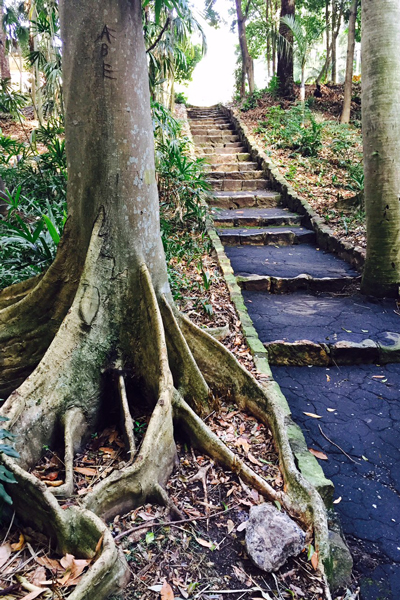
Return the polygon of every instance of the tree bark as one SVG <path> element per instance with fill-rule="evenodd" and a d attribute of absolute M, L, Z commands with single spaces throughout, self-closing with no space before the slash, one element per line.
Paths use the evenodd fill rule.
<path fill-rule="evenodd" d="M 398 0 L 386 0 L 380 3 L 373 0 L 362 0 L 362 119 L 364 158 L 366 220 L 367 230 L 367 253 L 362 282 L 362 292 L 376 296 L 392 295 L 397 294 L 400 281 L 400 204 L 399 200 L 400 182 L 400 114 L 398 108 L 398 99 L 400 95 L 400 5 Z M 383 31 L 385 36 L 385 44 L 381 43 Z"/>
<path fill-rule="evenodd" d="M 349 19 L 348 30 L 348 44 L 347 53 L 346 72 L 344 88 L 344 97 L 343 108 L 340 120 L 341 123 L 349 123 L 350 119 L 353 71 L 354 56 L 355 42 L 355 30 L 357 17 L 357 13 L 359 4 L 359 0 L 353 0 Z"/>
<path fill-rule="evenodd" d="M 277 75 L 279 79 L 279 95 L 283 98 L 290 99 L 294 99 L 293 74 L 293 52 L 292 48 L 293 44 L 293 34 L 287 26 L 280 22 L 279 33 L 286 38 L 290 45 L 289 49 L 282 52 L 278 52 L 278 58 Z M 281 17 L 288 15 L 295 16 L 295 0 L 281 0 Z"/>
<path fill-rule="evenodd" d="M 344 3 L 343 0 L 334 0 L 332 2 L 332 40 L 331 45 L 332 67 L 332 81 L 335 85 L 337 82 L 337 39 L 339 34 L 341 22 L 343 14 Z"/>
<path fill-rule="evenodd" d="M 237 16 L 238 31 L 239 37 L 239 42 L 241 51 L 242 61 L 242 67 L 246 75 L 250 93 L 253 93 L 255 88 L 254 75 L 254 65 L 253 60 L 250 55 L 248 48 L 245 23 L 246 23 L 246 15 L 243 14 L 241 0 L 235 0 Z"/>
<path fill-rule="evenodd" d="M 0 0 L 0 71 L 2 79 L 11 79 L 9 59 L 6 49 L 6 34 L 3 26 L 4 10 L 4 0 Z"/>

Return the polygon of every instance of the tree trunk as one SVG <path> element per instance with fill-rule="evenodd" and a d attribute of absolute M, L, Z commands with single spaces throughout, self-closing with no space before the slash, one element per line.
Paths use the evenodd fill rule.
<path fill-rule="evenodd" d="M 340 0 L 340 5 L 338 0 L 333 0 L 332 5 L 332 42 L 331 46 L 332 66 L 332 81 L 335 85 L 337 82 L 337 41 L 340 29 L 344 6 L 344 1 Z"/>
<path fill-rule="evenodd" d="M 400 281 L 400 204 L 399 200 L 400 182 L 400 114 L 398 108 L 398 99 L 400 95 L 400 5 L 398 0 L 387 0 L 383 3 L 372 0 L 362 0 L 362 119 L 364 158 L 366 219 L 367 231 L 367 253 L 362 282 L 362 293 L 381 296 L 397 294 Z M 385 43 L 381 43 L 383 31 L 385 36 Z"/>
<path fill-rule="evenodd" d="M 330 11 L 329 13 L 330 0 L 326 0 L 325 9 L 325 22 L 326 26 L 325 30 L 326 40 L 326 58 L 322 68 L 316 79 L 316 83 L 318 84 L 326 79 L 328 79 L 331 59 L 331 54 L 330 31 Z"/>
<path fill-rule="evenodd" d="M 280 35 L 286 38 L 290 45 L 290 49 L 283 52 L 278 52 L 278 60 L 277 75 L 279 79 L 279 94 L 282 98 L 295 99 L 293 83 L 293 52 L 292 48 L 293 44 L 293 35 L 289 28 L 284 24 L 280 22 L 279 31 Z M 281 17 L 288 15 L 295 16 L 295 0 L 281 0 Z"/>
<path fill-rule="evenodd" d="M 4 10 L 4 0 L 0 0 L 0 73 L 2 79 L 11 79 L 9 59 L 6 49 L 6 34 L 3 26 Z"/>
<path fill-rule="evenodd" d="M 242 11 L 241 0 L 235 0 L 236 6 L 239 41 L 241 51 L 242 61 L 243 68 L 245 72 L 249 88 L 249 92 L 253 93 L 255 88 L 254 75 L 254 67 L 253 60 L 250 55 L 248 48 L 245 24 L 246 18 Z"/>
<path fill-rule="evenodd" d="M 353 71 L 354 56 L 355 42 L 355 30 L 359 0 L 353 0 L 349 19 L 348 30 L 348 44 L 347 53 L 346 72 L 344 88 L 344 97 L 343 108 L 340 120 L 341 123 L 349 123 L 350 119 Z"/>

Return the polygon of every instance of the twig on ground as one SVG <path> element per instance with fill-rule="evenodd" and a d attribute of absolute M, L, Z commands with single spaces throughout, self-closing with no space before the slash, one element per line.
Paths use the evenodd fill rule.
<path fill-rule="evenodd" d="M 136 526 L 129 529 L 117 535 L 114 539 L 116 541 L 134 532 L 139 530 L 156 526 L 156 527 L 171 526 L 176 526 L 182 523 L 186 523 L 213 518 L 225 514 L 230 511 L 239 506 L 239 504 L 235 504 L 235 505 L 224 510 L 213 513 L 209 515 L 184 519 L 178 521 L 168 522 L 161 522 L 157 523 L 149 521 L 141 525 Z"/>
<path fill-rule="evenodd" d="M 341 451 L 349 460 L 356 464 L 360 464 L 359 461 L 354 460 L 354 459 L 347 454 L 343 449 L 329 438 L 326 435 L 323 431 L 320 425 L 318 425 L 319 428 L 321 433 L 326 440 Z"/>
<path fill-rule="evenodd" d="M 3 545 L 5 543 L 7 539 L 13 524 L 15 516 L 15 511 L 14 511 L 12 516 L 11 521 L 1 545 Z"/>

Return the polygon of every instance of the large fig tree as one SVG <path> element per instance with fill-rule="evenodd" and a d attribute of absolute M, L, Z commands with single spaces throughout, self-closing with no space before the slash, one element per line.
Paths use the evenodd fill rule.
<path fill-rule="evenodd" d="M 290 417 L 274 409 L 279 395 L 273 380 L 261 387 L 221 344 L 205 331 L 199 329 L 177 311 L 171 297 L 159 227 L 159 215 L 146 58 L 143 38 L 140 0 L 60 0 L 63 47 L 63 77 L 65 93 L 69 215 L 57 258 L 43 277 L 10 287 L 0 294 L 0 396 L 8 397 L 1 411 L 16 439 L 20 460 L 0 455 L 4 464 L 12 471 L 18 483 L 6 486 L 20 520 L 48 536 L 57 551 L 92 557 L 101 538 L 102 553 L 69 598 L 99 600 L 123 583 L 127 570 L 125 560 L 118 552 L 105 521 L 147 501 L 169 504 L 164 486 L 175 464 L 175 431 L 185 432 L 193 444 L 236 473 L 268 499 L 277 500 L 306 524 L 325 521 L 320 497 L 297 471 L 282 423 Z M 286 491 L 279 493 L 241 461 L 208 428 L 200 417 L 214 405 L 216 396 L 229 392 L 230 397 L 270 426 L 279 439 Z M 73 454 L 102 421 L 109 419 L 108 412 L 119 412 L 130 457 L 123 466 L 101 481 L 77 505 L 61 510 L 58 499 L 73 494 Z M 57 488 L 48 488 L 28 471 L 40 460 L 44 445 L 64 449 L 65 483 Z M 131 410 L 152 414 L 140 449 L 135 448 Z M 321 530 L 316 530 L 316 543 L 322 559 L 327 557 L 327 546 L 322 546 Z"/>

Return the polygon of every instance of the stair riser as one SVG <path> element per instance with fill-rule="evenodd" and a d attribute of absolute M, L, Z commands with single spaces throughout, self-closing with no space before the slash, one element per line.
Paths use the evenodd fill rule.
<path fill-rule="evenodd" d="M 237 180 L 241 180 L 250 181 L 256 179 L 263 179 L 263 172 L 254 170 L 247 170 L 239 171 L 236 169 L 235 171 L 225 172 L 221 171 L 217 171 L 211 172 L 207 174 L 207 180 L 218 180 L 222 179 Z M 239 164 L 236 166 L 239 168 Z"/>
<path fill-rule="evenodd" d="M 212 171 L 217 171 L 221 172 L 230 173 L 238 171 L 243 172 L 249 172 L 257 169 L 257 163 L 249 162 L 239 162 L 235 161 L 237 162 L 212 164 L 208 168 Z"/>
<path fill-rule="evenodd" d="M 292 232 L 266 233 L 256 233 L 236 234 L 233 232 L 228 234 L 224 232 L 225 233 L 219 233 L 221 241 L 226 245 L 269 245 L 288 246 L 315 242 L 315 233 L 311 232 L 305 235 L 299 236 Z"/>
<path fill-rule="evenodd" d="M 259 179 L 249 180 L 237 180 L 221 179 L 219 180 L 210 180 L 211 189 L 215 191 L 249 191 L 266 189 L 269 182 L 266 180 Z"/>
<path fill-rule="evenodd" d="M 235 135 L 228 134 L 226 135 L 201 136 L 195 135 L 193 136 L 193 140 L 195 144 L 200 144 L 212 147 L 214 143 L 215 144 L 219 143 L 223 145 L 232 142 L 239 142 L 239 136 Z"/>
<path fill-rule="evenodd" d="M 258 196 L 247 196 L 230 198 L 232 197 L 213 197 L 211 203 L 213 207 L 224 209 L 253 208 L 253 207 L 262 208 L 276 208 L 280 203 L 280 196 L 278 193 L 277 195 L 268 197 Z"/>
<path fill-rule="evenodd" d="M 240 153 L 243 154 L 247 154 L 244 147 L 238 142 L 233 142 L 227 145 L 215 146 L 203 145 L 196 148 L 196 153 L 206 156 L 213 156 L 217 155 L 221 156 L 236 154 Z"/>
<path fill-rule="evenodd" d="M 234 131 L 234 129 L 231 124 L 220 124 L 222 125 L 214 124 L 209 124 L 211 125 L 197 126 L 191 125 L 192 134 L 201 135 L 205 135 L 209 134 L 212 135 L 216 132 Z"/>
<path fill-rule="evenodd" d="M 192 119 L 189 121 L 190 127 L 203 127 L 207 126 L 209 127 L 213 125 L 217 126 L 224 125 L 232 126 L 231 122 L 229 120 L 219 119 L 212 119 L 194 120 Z"/>
<path fill-rule="evenodd" d="M 215 224 L 218 228 L 229 227 L 254 227 L 283 226 L 293 226 L 301 224 L 301 218 L 297 216 L 291 217 L 281 217 L 275 216 L 273 217 L 256 217 L 222 218 L 214 217 Z"/>
<path fill-rule="evenodd" d="M 216 166 L 214 167 L 225 165 L 237 165 L 241 163 L 238 159 L 238 153 L 226 154 L 204 154 L 199 155 L 203 158 L 211 165 Z M 250 162 L 250 155 L 247 155 L 245 162 Z"/>

